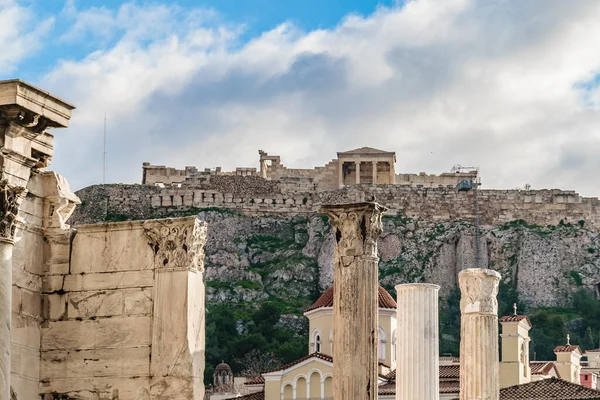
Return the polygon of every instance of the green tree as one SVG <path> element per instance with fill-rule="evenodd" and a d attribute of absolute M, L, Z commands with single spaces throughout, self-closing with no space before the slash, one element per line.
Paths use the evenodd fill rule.
<path fill-rule="evenodd" d="M 590 350 L 595 349 L 595 342 L 593 333 L 591 328 L 589 327 L 588 326 L 583 337 L 580 343 L 580 347 L 581 346 L 583 350 Z"/>
<path fill-rule="evenodd" d="M 454 288 L 449 294 L 445 302 L 442 303 L 440 317 L 440 354 L 450 354 L 458 356 L 459 354 L 460 326 L 461 319 L 460 304 L 460 291 L 458 288 Z"/>
<path fill-rule="evenodd" d="M 253 314 L 252 319 L 254 323 L 254 328 L 255 332 L 260 334 L 268 341 L 272 340 L 277 329 L 277 325 L 281 317 L 281 313 L 277 305 L 271 302 L 267 302 L 262 304 L 258 310 Z"/>

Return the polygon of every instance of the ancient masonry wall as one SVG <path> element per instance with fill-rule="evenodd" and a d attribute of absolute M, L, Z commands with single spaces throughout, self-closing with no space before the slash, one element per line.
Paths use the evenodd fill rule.
<path fill-rule="evenodd" d="M 390 208 L 388 215 L 400 215 L 413 218 L 422 218 L 436 221 L 459 220 L 474 221 L 474 191 L 462 192 L 447 188 L 414 188 L 395 185 L 359 185 L 323 192 L 291 190 L 289 186 L 253 177 L 254 183 L 248 184 L 248 177 L 228 177 L 230 181 L 214 182 L 205 185 L 163 188 L 143 185 L 112 185 L 87 187 L 77 193 L 84 202 L 77 210 L 71 221 L 75 223 L 88 223 L 111 219 L 136 219 L 176 215 L 180 212 L 209 208 L 223 208 L 239 210 L 249 215 L 279 214 L 290 215 L 316 212 L 321 205 L 370 200 L 374 198 L 380 203 Z M 498 225 L 521 218 L 531 224 L 544 225 L 584 221 L 586 225 L 600 229 L 600 201 L 596 198 L 583 198 L 573 191 L 551 190 L 478 190 L 478 199 L 481 221 L 485 225 Z"/>
<path fill-rule="evenodd" d="M 194 218 L 113 223 L 80 226 L 69 241 L 49 244 L 53 252 L 71 254 L 66 263 L 51 258 L 42 284 L 43 324 L 41 328 L 41 355 L 39 378 L 41 385 L 31 384 L 36 399 L 55 400 L 60 398 L 133 400 L 166 398 L 199 400 L 203 397 L 204 341 L 204 285 L 202 281 L 203 261 L 202 249 L 206 227 Z"/>

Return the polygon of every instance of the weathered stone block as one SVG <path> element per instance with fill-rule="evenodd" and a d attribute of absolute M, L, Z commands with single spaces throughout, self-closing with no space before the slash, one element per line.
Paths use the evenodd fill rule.
<path fill-rule="evenodd" d="M 154 274 L 154 270 L 143 270 L 141 271 L 121 271 L 95 274 L 73 275 L 67 275 L 64 280 L 64 290 L 69 291 L 79 291 L 128 288 L 137 287 L 151 287 L 153 284 Z M 61 288 L 62 286 L 62 278 L 61 280 Z"/>
<path fill-rule="evenodd" d="M 135 347 L 146 346 L 150 344 L 151 330 L 151 318 L 143 316 L 133 316 L 131 317 L 116 317 L 104 319 L 79 321 L 74 320 L 49 322 L 47 327 L 42 330 L 42 350 L 66 349 L 91 349 L 123 347 Z"/>
<path fill-rule="evenodd" d="M 75 351 L 59 350 L 41 352 L 41 369 L 40 374 L 42 379 L 57 378 L 82 378 L 105 377 L 148 376 L 149 372 L 150 347 L 139 347 L 135 348 L 123 348 Z"/>
<path fill-rule="evenodd" d="M 154 254 L 152 248 L 148 245 L 140 222 L 124 222 L 119 223 L 96 225 L 89 225 L 80 227 L 73 241 L 73 245 L 71 261 L 71 274 L 97 272 L 124 271 L 129 270 L 143 270 L 152 268 Z"/>

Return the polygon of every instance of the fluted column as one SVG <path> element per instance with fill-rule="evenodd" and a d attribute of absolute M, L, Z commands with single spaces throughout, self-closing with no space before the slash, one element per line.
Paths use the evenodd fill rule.
<path fill-rule="evenodd" d="M 396 400 L 439 400 L 439 345 L 438 310 L 438 296 L 439 286 L 431 284 L 402 284 L 396 286 L 397 297 L 396 362 Z"/>
<path fill-rule="evenodd" d="M 493 270 L 473 268 L 464 270 L 459 273 L 459 282 L 461 293 L 460 307 L 461 311 L 460 373 L 460 400 L 499 400 L 499 364 L 498 341 L 498 308 L 497 301 L 498 285 L 501 277 L 499 273 Z"/>
<path fill-rule="evenodd" d="M 377 356 L 378 306 L 378 270 L 377 241 L 382 229 L 382 215 L 386 208 L 376 203 L 358 203 L 356 204 L 324 206 L 320 211 L 328 215 L 336 237 L 336 245 L 334 255 L 334 315 L 333 362 L 334 366 L 333 379 L 333 392 L 335 400 L 375 400 L 377 396 L 377 372 L 378 360 Z"/>

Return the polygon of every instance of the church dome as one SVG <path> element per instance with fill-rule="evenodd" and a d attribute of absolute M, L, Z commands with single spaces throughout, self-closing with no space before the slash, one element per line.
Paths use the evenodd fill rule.
<path fill-rule="evenodd" d="M 326 307 L 333 307 L 333 286 L 331 286 L 322 294 L 316 302 L 303 312 L 308 312 L 319 308 Z M 397 308 L 397 304 L 393 298 L 382 286 L 378 286 L 378 298 L 379 308 L 388 309 L 393 309 Z"/>
<path fill-rule="evenodd" d="M 231 372 L 232 370 L 230 366 L 226 363 L 222 362 L 216 366 L 215 371 L 216 372 L 224 371 Z"/>

